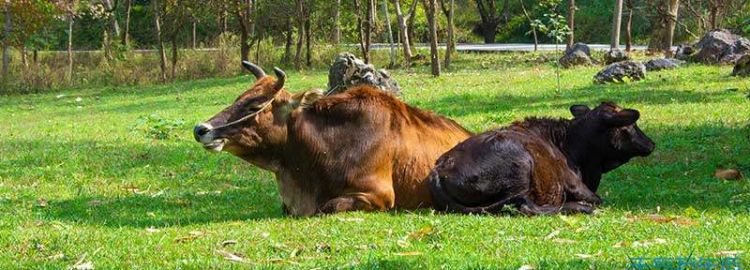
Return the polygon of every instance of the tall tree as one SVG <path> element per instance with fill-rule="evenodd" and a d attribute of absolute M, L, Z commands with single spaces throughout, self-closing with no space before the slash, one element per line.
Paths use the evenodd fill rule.
<path fill-rule="evenodd" d="M 332 43 L 336 45 L 340 44 L 341 40 L 341 24 L 340 20 L 341 14 L 341 0 L 335 0 L 334 14 L 333 17 L 334 22 L 333 24 L 332 39 Z"/>
<path fill-rule="evenodd" d="M 614 50 L 619 48 L 619 43 L 621 24 L 622 12 L 623 0 L 615 0 L 615 5 L 613 15 L 612 31 L 611 44 L 611 49 Z"/>
<path fill-rule="evenodd" d="M 672 55 L 671 46 L 672 48 L 674 37 L 674 32 L 677 21 L 678 12 L 679 4 L 679 0 L 667 0 L 668 6 L 667 8 L 668 12 L 667 17 L 668 15 L 666 26 L 667 34 L 665 37 L 665 41 L 661 44 L 665 45 L 662 47 L 665 57 L 671 57 Z"/>
<path fill-rule="evenodd" d="M 158 0 L 152 0 L 152 7 L 154 15 L 154 21 L 155 33 L 157 41 L 158 54 L 160 63 L 161 78 L 162 82 L 167 80 L 166 61 L 167 61 L 162 38 L 161 19 L 160 15 L 161 13 L 161 8 Z"/>
<path fill-rule="evenodd" d="M 101 0 L 102 4 L 106 10 L 109 16 L 108 16 L 110 23 L 111 36 L 112 36 L 114 40 L 116 37 L 120 36 L 120 29 L 116 14 L 116 9 L 117 1 L 114 2 L 114 3 L 110 0 Z"/>
<path fill-rule="evenodd" d="M 674 31 L 677 21 L 677 17 L 679 4 L 679 0 L 660 0 L 652 3 L 657 15 L 652 20 L 652 36 L 649 45 L 649 50 L 655 50 L 662 51 L 667 57 L 671 56 L 671 48 L 674 36 Z"/>
<path fill-rule="evenodd" d="M 445 57 L 445 68 L 450 69 L 451 60 L 451 56 L 455 50 L 454 25 L 454 10 L 455 12 L 454 4 L 454 0 L 448 0 L 447 5 L 445 0 L 440 0 L 440 5 L 443 12 L 446 18 L 447 22 L 447 37 Z"/>
<path fill-rule="evenodd" d="M 300 69 L 302 64 L 301 60 L 303 47 L 304 43 L 305 33 L 305 23 L 307 20 L 307 9 L 306 5 L 305 0 L 295 0 L 296 6 L 296 14 L 298 34 L 294 62 L 295 69 Z"/>
<path fill-rule="evenodd" d="M 132 4 L 131 0 L 125 0 L 124 4 L 125 10 L 125 20 L 124 29 L 121 35 L 121 43 L 126 47 L 128 47 L 129 43 L 130 20 L 131 18 Z"/>
<path fill-rule="evenodd" d="M 392 0 L 396 14 L 399 28 L 399 33 L 403 49 L 404 57 L 404 64 L 408 69 L 411 65 L 412 53 L 410 45 L 410 41 L 409 32 L 407 26 L 408 14 L 404 15 L 401 10 L 400 5 L 400 0 Z"/>
<path fill-rule="evenodd" d="M 632 49 L 632 28 L 633 6 L 633 0 L 625 0 L 625 5 L 627 9 L 627 13 L 628 15 L 626 25 L 626 47 L 625 51 L 630 52 Z"/>
<path fill-rule="evenodd" d="M 424 9 L 427 17 L 428 25 L 428 33 L 430 44 L 430 55 L 432 71 L 432 75 L 436 77 L 440 75 L 440 61 L 438 53 L 437 20 L 436 16 L 437 10 L 437 5 L 436 0 L 423 0 Z"/>
<path fill-rule="evenodd" d="M 386 37 L 389 43 L 390 55 L 390 59 L 389 68 L 395 66 L 395 52 L 393 34 L 391 26 L 391 21 L 388 9 L 388 0 L 383 0 L 382 3 L 383 12 L 386 19 L 385 20 L 386 25 L 387 29 L 387 37 Z"/>
<path fill-rule="evenodd" d="M 414 31 L 415 31 L 415 21 L 416 17 L 417 5 L 420 0 L 413 0 L 412 4 L 407 14 L 407 26 L 406 31 L 407 29 L 409 44 L 412 51 L 416 50 L 415 49 L 414 45 L 416 42 Z"/>
<path fill-rule="evenodd" d="M 528 21 L 531 28 L 531 32 L 533 36 L 534 44 L 534 51 L 536 52 L 538 49 L 538 38 L 537 34 L 536 25 L 533 20 L 530 16 L 526 9 L 524 4 L 524 0 L 519 0 L 520 3 L 523 11 L 524 15 Z"/>
<path fill-rule="evenodd" d="M 566 49 L 567 47 L 568 49 L 572 47 L 575 41 L 574 35 L 575 25 L 575 13 L 576 9 L 575 0 L 568 0 L 568 27 L 570 32 L 569 32 Z"/>
<path fill-rule="evenodd" d="M 3 82 L 7 81 L 9 73 L 9 67 L 10 55 L 9 51 L 10 43 L 10 36 L 12 29 L 12 15 L 11 11 L 10 4 L 6 2 L 4 6 L 4 16 L 5 16 L 3 32 L 3 41 L 2 70 Z"/>
<path fill-rule="evenodd" d="M 365 63 L 370 63 L 370 50 L 372 33 L 374 29 L 374 24 L 375 0 L 366 0 L 367 2 L 366 7 L 362 7 L 362 4 L 360 0 L 355 0 L 355 8 L 357 15 L 358 29 L 360 42 L 360 48 L 363 55 L 363 59 Z"/>
<path fill-rule="evenodd" d="M 240 43 L 241 61 L 248 61 L 249 52 L 253 42 L 249 40 L 250 36 L 250 28 L 252 12 L 252 4 L 250 0 L 237 0 L 234 4 L 235 13 L 238 20 L 238 24 L 240 31 Z"/>
<path fill-rule="evenodd" d="M 293 42 L 293 35 L 294 31 L 293 22 L 291 17 L 287 17 L 286 20 L 286 39 L 284 53 L 282 57 L 282 62 L 285 63 L 289 63 L 291 60 L 291 50 Z"/>
<path fill-rule="evenodd" d="M 476 0 L 477 7 L 480 17 L 481 21 L 480 28 L 485 43 L 495 43 L 495 38 L 500 21 L 500 19 L 497 13 L 497 9 L 495 0 Z"/>

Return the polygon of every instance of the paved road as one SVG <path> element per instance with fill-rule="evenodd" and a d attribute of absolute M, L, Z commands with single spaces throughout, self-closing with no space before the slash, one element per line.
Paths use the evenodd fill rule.
<path fill-rule="evenodd" d="M 534 51 L 534 44 L 510 43 L 497 43 L 495 44 L 457 44 L 456 51 L 465 52 L 497 52 L 520 51 Z M 609 44 L 588 44 L 591 49 L 594 50 L 604 51 L 609 50 L 610 46 Z M 555 44 L 539 44 L 538 50 L 543 51 L 551 51 L 555 50 Z M 389 48 L 389 45 L 385 43 L 376 43 L 371 45 L 372 49 L 380 50 Z M 422 49 L 430 48 L 428 44 L 421 43 L 416 45 L 417 48 Z M 216 48 L 200 48 L 199 51 L 214 51 L 219 50 Z M 133 50 L 133 51 L 142 53 L 156 51 L 151 49 L 141 50 Z M 359 48 L 359 44 L 346 44 L 345 47 Z M 633 46 L 634 49 L 639 50 L 645 50 L 647 46 Z M 95 50 L 75 50 L 75 52 L 99 52 Z M 400 44 L 394 44 L 394 46 L 398 51 L 401 47 Z M 561 44 L 558 49 L 565 50 L 565 44 Z M 57 53 L 67 53 L 67 51 L 53 51 Z M 439 46 L 444 48 L 446 44 L 439 44 Z M 625 45 L 621 45 L 620 48 L 624 49 Z"/>
<path fill-rule="evenodd" d="M 458 44 L 456 48 L 457 51 L 472 52 L 490 52 L 513 51 L 534 51 L 534 44 Z M 588 44 L 590 49 L 604 51 L 611 49 L 609 44 Z M 555 44 L 538 44 L 538 50 L 543 51 L 551 51 L 555 50 Z M 640 50 L 645 50 L 647 46 L 633 46 L 633 49 Z M 557 46 L 559 50 L 565 50 L 565 43 Z M 621 45 L 620 48 L 624 49 L 625 45 Z"/>

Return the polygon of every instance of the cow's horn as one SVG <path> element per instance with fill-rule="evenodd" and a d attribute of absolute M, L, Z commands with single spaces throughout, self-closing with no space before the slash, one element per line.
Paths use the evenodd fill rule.
<path fill-rule="evenodd" d="M 262 68 L 254 64 L 247 61 L 242 61 L 242 66 L 249 71 L 255 75 L 256 79 L 259 79 L 265 77 L 266 75 Z"/>
<path fill-rule="evenodd" d="M 274 67 L 274 71 L 276 75 L 277 79 L 277 81 L 275 87 L 276 90 L 282 89 L 284 86 L 286 75 L 284 71 L 277 67 Z"/>

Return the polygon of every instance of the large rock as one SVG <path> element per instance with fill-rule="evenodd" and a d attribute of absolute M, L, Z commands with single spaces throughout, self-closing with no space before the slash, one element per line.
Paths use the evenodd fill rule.
<path fill-rule="evenodd" d="M 339 93 L 353 86 L 364 84 L 372 85 L 382 90 L 396 95 L 400 95 L 400 89 L 397 83 L 384 69 L 376 70 L 373 65 L 367 64 L 350 53 L 341 53 L 336 58 L 329 71 L 329 78 L 328 89 L 326 95 L 330 95 Z"/>
<path fill-rule="evenodd" d="M 623 61 L 630 60 L 629 54 L 623 50 L 617 49 L 613 49 L 605 53 L 604 58 L 604 63 L 608 65 L 614 63 Z"/>
<path fill-rule="evenodd" d="M 627 77 L 634 81 L 640 80 L 645 78 L 645 74 L 646 70 L 645 66 L 641 63 L 628 60 L 614 63 L 609 65 L 599 72 L 594 76 L 594 82 L 598 84 L 603 84 L 611 82 L 624 82 L 623 78 Z"/>
<path fill-rule="evenodd" d="M 658 58 L 656 59 L 652 59 L 644 63 L 644 65 L 647 71 L 657 71 L 667 69 L 673 69 L 678 67 L 682 64 L 684 64 L 684 61 L 672 58 Z"/>
<path fill-rule="evenodd" d="M 733 34 L 727 30 L 719 29 L 708 33 L 694 46 L 699 50 L 692 58 L 696 61 L 708 64 L 729 64 L 733 63 L 741 57 L 745 53 L 750 51 L 750 41 L 738 35 Z"/>
<path fill-rule="evenodd" d="M 750 76 L 750 54 L 745 54 L 736 61 L 732 74 L 732 76 L 741 76 L 745 77 Z"/>
<path fill-rule="evenodd" d="M 581 65 L 590 65 L 592 62 L 590 52 L 590 48 L 586 44 L 582 43 L 575 43 L 571 48 L 567 49 L 564 56 L 559 59 L 559 64 L 566 68 Z"/>

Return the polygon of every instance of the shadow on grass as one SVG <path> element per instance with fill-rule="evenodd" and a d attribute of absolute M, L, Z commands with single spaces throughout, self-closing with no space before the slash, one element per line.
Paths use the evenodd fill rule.
<path fill-rule="evenodd" d="M 136 227 L 151 227 L 180 226 L 196 224 L 252 220 L 283 217 L 278 202 L 269 200 L 267 196 L 259 196 L 255 191 L 243 188 L 218 193 L 198 194 L 187 194 L 172 196 L 165 196 L 135 195 L 116 198 L 104 197 L 77 197 L 70 200 L 50 201 L 46 207 L 39 210 L 47 219 L 60 220 L 117 227 L 125 226 Z"/>
<path fill-rule="evenodd" d="M 668 90 L 660 90 L 656 91 L 650 90 L 659 87 L 657 82 L 644 82 L 640 84 L 607 86 L 593 85 L 562 92 L 559 96 L 552 92 L 541 96 L 535 95 L 530 96 L 501 94 L 487 96 L 476 93 L 467 93 L 446 96 L 437 100 L 412 102 L 415 105 L 448 116 L 464 116 L 476 114 L 499 114 L 517 109 L 528 111 L 554 108 L 558 107 L 565 110 L 571 105 L 582 104 L 594 106 L 603 101 L 612 101 L 623 104 L 640 104 L 649 105 L 707 103 L 721 101 L 725 99 L 742 95 L 742 93 L 725 91 L 721 89 L 711 92 L 700 92 L 688 89 L 684 90 L 670 89 L 675 87 L 667 87 Z"/>

